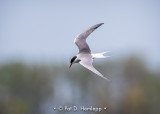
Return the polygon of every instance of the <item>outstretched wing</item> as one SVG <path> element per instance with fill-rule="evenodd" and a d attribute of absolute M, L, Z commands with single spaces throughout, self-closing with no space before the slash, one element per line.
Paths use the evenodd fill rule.
<path fill-rule="evenodd" d="M 86 42 L 87 37 L 96 29 L 103 24 L 105 23 L 99 23 L 101 24 L 97 24 L 91 27 L 90 28 L 79 35 L 78 35 L 77 39 L 76 37 L 74 41 L 75 43 L 78 47 L 79 49 L 79 53 L 91 53 L 91 51 L 87 43 Z"/>
<path fill-rule="evenodd" d="M 105 77 L 98 71 L 94 68 L 92 64 L 92 60 L 87 61 L 89 60 L 81 60 L 79 63 L 83 66 L 88 69 L 94 73 L 98 75 L 106 80 L 110 80 Z"/>

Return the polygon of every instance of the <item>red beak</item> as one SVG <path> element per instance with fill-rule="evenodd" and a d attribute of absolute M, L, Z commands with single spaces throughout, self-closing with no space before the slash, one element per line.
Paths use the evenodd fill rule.
<path fill-rule="evenodd" d="M 72 64 L 70 64 L 69 68 L 71 68 Z"/>

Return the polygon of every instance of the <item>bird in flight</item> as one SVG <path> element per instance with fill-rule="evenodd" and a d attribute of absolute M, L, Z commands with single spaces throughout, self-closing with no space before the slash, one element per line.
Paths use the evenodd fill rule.
<path fill-rule="evenodd" d="M 104 52 L 92 54 L 90 49 L 86 41 L 87 38 L 92 32 L 103 24 L 105 23 L 99 23 L 101 24 L 97 24 L 91 27 L 79 35 L 77 35 L 79 36 L 75 38 L 74 43 L 78 46 L 79 50 L 79 53 L 70 60 L 70 64 L 69 68 L 71 68 L 72 64 L 77 63 L 79 63 L 86 68 L 99 76 L 106 80 L 110 80 L 109 79 L 105 77 L 98 71 L 93 67 L 92 63 L 94 58 L 105 58 L 109 56 L 106 56 L 102 55 L 108 52 Z"/>

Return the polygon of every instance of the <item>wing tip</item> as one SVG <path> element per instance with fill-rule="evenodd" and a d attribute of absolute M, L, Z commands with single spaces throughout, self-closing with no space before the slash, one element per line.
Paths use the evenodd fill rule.
<path fill-rule="evenodd" d="M 105 23 L 99 23 L 98 25 L 100 26 L 104 24 Z"/>
<path fill-rule="evenodd" d="M 105 23 L 100 23 L 95 25 L 94 24 L 93 28 L 96 29 Z M 91 26 L 91 28 L 92 28 L 92 27 Z"/>
<path fill-rule="evenodd" d="M 102 78 L 110 82 L 111 80 L 106 77 L 102 76 L 101 75 Z"/>

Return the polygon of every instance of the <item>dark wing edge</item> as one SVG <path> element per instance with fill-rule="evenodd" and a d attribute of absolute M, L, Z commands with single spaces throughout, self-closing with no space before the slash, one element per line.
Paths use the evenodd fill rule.
<path fill-rule="evenodd" d="M 101 24 L 97 24 L 91 27 L 81 34 L 85 35 L 83 37 L 86 39 L 92 32 L 103 24 L 105 23 L 99 23 Z"/>
<path fill-rule="evenodd" d="M 86 52 L 90 53 L 91 51 L 87 43 L 86 42 L 87 37 L 96 29 L 103 24 L 105 23 L 100 23 L 98 24 L 97 24 L 91 27 L 79 35 L 77 35 L 79 36 L 75 38 L 74 43 L 78 46 L 79 50 L 79 54 L 81 52 Z"/>

